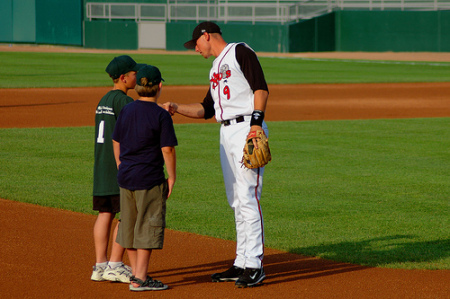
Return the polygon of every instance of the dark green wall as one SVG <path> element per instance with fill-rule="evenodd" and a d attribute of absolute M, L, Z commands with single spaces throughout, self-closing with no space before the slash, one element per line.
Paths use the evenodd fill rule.
<path fill-rule="evenodd" d="M 440 32 L 439 37 L 438 46 L 439 52 L 450 52 L 450 11 L 440 11 L 438 15 L 440 24 L 439 29 Z"/>
<path fill-rule="evenodd" d="M 331 51 L 335 50 L 335 13 L 331 13 L 319 17 L 297 23 L 289 24 L 289 52 L 310 52 Z"/>
<path fill-rule="evenodd" d="M 10 42 L 13 41 L 13 36 L 12 15 L 12 0 L 3 0 L 5 1 L 0 1 L 0 41 L 6 42 Z"/>
<path fill-rule="evenodd" d="M 13 42 L 34 43 L 35 41 L 36 32 L 35 15 L 35 0 L 0 0 L 0 42 L 8 42 L 15 43 Z"/>
<path fill-rule="evenodd" d="M 394 51 L 399 52 L 404 51 L 417 52 L 422 51 L 441 52 L 450 50 L 449 21 L 450 15 L 450 11 L 376 11 L 361 11 L 357 12 L 347 11 L 339 11 L 335 13 L 336 15 L 336 51 Z"/>
<path fill-rule="evenodd" d="M 249 24 L 236 24 L 238 23 L 229 24 L 217 23 L 221 28 L 224 39 L 228 42 L 245 42 L 256 51 L 273 52 L 287 52 L 289 47 L 288 34 L 288 28 L 286 25 L 276 24 L 259 24 L 256 26 Z M 181 50 L 185 50 L 183 44 L 192 38 L 192 33 L 197 24 L 192 22 L 175 22 L 166 24 L 166 46 L 167 50 L 172 50 L 176 51 Z"/>
<path fill-rule="evenodd" d="M 82 20 L 83 16 L 82 9 L 82 0 L 0 0 L 0 42 L 15 43 L 28 43 L 51 44 L 73 45 L 82 46 Z"/>
<path fill-rule="evenodd" d="M 89 48 L 108 49 L 124 49 L 133 50 L 138 48 L 138 24 L 133 21 L 85 21 L 85 47 Z"/>
<path fill-rule="evenodd" d="M 82 20 L 83 22 L 82 4 L 82 0 L 36 0 L 36 43 L 45 44 L 83 45 L 82 32 Z"/>

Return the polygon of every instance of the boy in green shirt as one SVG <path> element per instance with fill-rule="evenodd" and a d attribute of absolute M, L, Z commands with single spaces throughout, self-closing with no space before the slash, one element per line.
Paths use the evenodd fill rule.
<path fill-rule="evenodd" d="M 96 281 L 102 281 L 106 280 L 130 283 L 131 272 L 129 267 L 123 264 L 122 260 L 125 249 L 115 242 L 118 226 L 114 228 L 113 241 L 109 263 L 107 257 L 107 253 L 112 222 L 115 216 L 120 210 L 120 192 L 117 180 L 117 168 L 114 156 L 112 142 L 112 135 L 119 113 L 126 104 L 133 102 L 133 98 L 127 96 L 127 92 L 136 86 L 136 73 L 142 65 L 138 64 L 128 55 L 114 57 L 105 70 L 113 80 L 114 86 L 100 101 L 96 109 L 95 124 L 95 151 L 93 193 L 93 210 L 99 211 L 93 230 L 96 259 L 96 264 L 93 268 L 91 280 Z"/>

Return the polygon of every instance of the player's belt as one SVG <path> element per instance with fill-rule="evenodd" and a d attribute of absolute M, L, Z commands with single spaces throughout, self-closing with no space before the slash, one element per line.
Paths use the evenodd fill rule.
<path fill-rule="evenodd" d="M 226 120 L 225 120 L 220 123 L 224 125 L 225 126 L 227 126 L 238 123 L 245 121 L 245 116 L 240 116 L 234 119 Z"/>

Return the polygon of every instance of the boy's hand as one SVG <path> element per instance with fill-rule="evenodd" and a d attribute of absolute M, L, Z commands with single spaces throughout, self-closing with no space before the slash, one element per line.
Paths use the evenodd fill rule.
<path fill-rule="evenodd" d="M 175 180 L 169 177 L 167 180 L 168 186 L 168 193 L 167 198 L 168 200 L 172 192 L 175 182 Z"/>
<path fill-rule="evenodd" d="M 178 109 L 178 105 L 175 103 L 171 102 L 167 102 L 163 104 L 163 108 L 169 112 L 171 116 L 173 116 L 177 110 Z"/>

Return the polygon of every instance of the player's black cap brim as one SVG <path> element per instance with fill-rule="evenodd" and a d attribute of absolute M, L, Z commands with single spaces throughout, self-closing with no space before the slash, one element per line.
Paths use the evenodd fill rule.
<path fill-rule="evenodd" d="M 187 49 L 195 49 L 196 45 L 196 40 L 191 40 L 189 41 L 185 43 L 184 42 L 184 47 Z"/>

